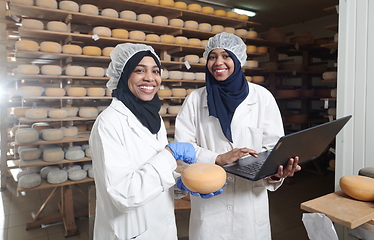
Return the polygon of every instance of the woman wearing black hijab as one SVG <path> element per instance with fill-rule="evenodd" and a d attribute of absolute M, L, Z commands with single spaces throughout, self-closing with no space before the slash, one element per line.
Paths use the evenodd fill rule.
<path fill-rule="evenodd" d="M 110 106 L 103 111 L 96 120 L 92 130 L 89 142 L 92 156 L 97 198 L 94 234 L 94 239 L 98 240 L 107 239 L 119 240 L 130 239 L 157 239 L 176 240 L 177 236 L 174 212 L 174 193 L 176 160 L 179 159 L 187 163 L 193 163 L 195 159 L 195 150 L 191 143 L 176 143 L 168 144 L 165 127 L 161 118 L 158 113 L 161 105 L 157 93 L 161 83 L 160 69 L 160 61 L 152 47 L 142 44 L 135 44 L 128 43 L 117 45 L 111 54 L 111 62 L 106 73 L 110 78 L 106 86 L 112 91 L 113 98 Z"/>

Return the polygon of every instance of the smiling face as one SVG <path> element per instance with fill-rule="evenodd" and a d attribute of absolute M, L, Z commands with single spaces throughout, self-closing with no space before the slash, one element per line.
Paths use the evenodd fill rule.
<path fill-rule="evenodd" d="M 207 67 L 210 72 L 215 78 L 218 81 L 223 81 L 227 79 L 234 71 L 235 68 L 233 59 L 230 56 L 228 52 L 227 52 L 223 49 L 213 49 L 208 56 L 207 63 Z"/>
<path fill-rule="evenodd" d="M 154 96 L 160 88 L 161 80 L 160 70 L 155 61 L 152 57 L 146 56 L 141 60 L 130 75 L 128 81 L 128 86 L 130 90 L 135 96 L 141 100 L 146 101 L 152 100 Z"/>

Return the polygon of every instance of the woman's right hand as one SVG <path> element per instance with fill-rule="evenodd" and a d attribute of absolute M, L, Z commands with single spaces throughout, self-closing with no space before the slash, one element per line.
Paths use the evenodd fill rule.
<path fill-rule="evenodd" d="M 216 164 L 221 166 L 223 165 L 230 164 L 245 156 L 250 155 L 257 157 L 258 152 L 254 150 L 247 148 L 236 148 L 232 150 L 223 154 L 218 155 L 216 159 Z"/>

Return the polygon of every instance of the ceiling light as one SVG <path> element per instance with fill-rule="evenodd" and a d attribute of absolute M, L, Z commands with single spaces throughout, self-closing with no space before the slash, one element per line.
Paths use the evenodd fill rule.
<path fill-rule="evenodd" d="M 257 13 L 249 10 L 240 9 L 238 8 L 234 8 L 230 10 L 232 10 L 232 11 L 237 13 L 240 14 L 244 14 L 249 16 L 250 17 L 254 17 L 256 14 Z"/>

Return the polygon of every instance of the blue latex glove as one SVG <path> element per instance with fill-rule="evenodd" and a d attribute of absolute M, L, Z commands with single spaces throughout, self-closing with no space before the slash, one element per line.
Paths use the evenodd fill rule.
<path fill-rule="evenodd" d="M 196 158 L 196 153 L 194 148 L 192 144 L 183 142 L 175 142 L 165 145 L 168 146 L 171 150 L 173 155 L 176 160 L 181 160 L 186 163 L 189 164 L 191 164 L 195 162 Z"/>
<path fill-rule="evenodd" d="M 178 176 L 176 183 L 177 187 L 181 190 L 184 191 L 188 191 L 191 195 L 195 196 L 199 196 L 204 199 L 206 199 L 211 198 L 220 194 L 223 192 L 223 187 L 227 184 L 226 182 L 222 188 L 215 192 L 206 194 L 202 194 L 195 192 L 193 192 L 186 187 L 183 183 L 180 176 L 179 178 Z"/>

